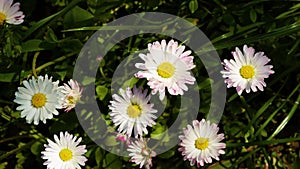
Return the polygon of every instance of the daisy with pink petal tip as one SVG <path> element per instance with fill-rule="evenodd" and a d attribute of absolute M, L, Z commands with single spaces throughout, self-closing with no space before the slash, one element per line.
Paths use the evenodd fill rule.
<path fill-rule="evenodd" d="M 191 52 L 190 50 L 184 51 L 186 46 L 179 46 L 177 42 L 173 40 L 169 41 L 167 45 L 166 40 L 162 40 L 161 43 L 157 41 L 152 44 L 148 44 L 148 49 L 149 53 L 145 54 L 139 54 L 140 58 L 146 62 L 142 63 L 136 63 L 135 66 L 142 70 L 135 74 L 135 77 L 140 78 L 145 78 L 149 81 L 147 83 L 152 90 L 153 95 L 158 92 L 160 100 L 164 100 L 166 89 L 172 95 L 183 95 L 185 91 L 189 90 L 186 84 L 194 84 L 195 79 L 189 71 L 195 67 L 193 60 L 193 56 L 190 56 Z"/>
<path fill-rule="evenodd" d="M 22 11 L 19 11 L 20 7 L 20 3 L 17 3 L 13 4 L 13 0 L 0 0 L 0 25 L 3 25 L 4 22 L 11 24 L 17 25 L 23 23 L 24 20 L 23 19 L 25 16 Z"/>
<path fill-rule="evenodd" d="M 68 84 L 64 83 L 64 86 L 60 88 L 62 89 L 61 92 L 66 96 L 63 99 L 64 102 L 62 106 L 65 110 L 67 112 L 74 108 L 80 99 L 82 95 L 82 89 L 79 87 L 78 82 L 71 79 L 72 80 L 68 81 Z"/>
<path fill-rule="evenodd" d="M 154 157 L 156 156 L 156 152 L 151 150 L 147 145 L 147 140 L 142 138 L 141 138 L 131 143 L 127 149 L 128 152 L 129 150 L 129 156 L 131 157 L 130 161 L 140 165 L 140 168 L 144 167 L 143 166 L 147 169 L 150 169 L 152 166 L 152 157 Z"/>
<path fill-rule="evenodd" d="M 197 167 L 203 166 L 207 163 L 212 163 L 212 159 L 219 160 L 219 154 L 225 154 L 224 148 L 227 147 L 225 143 L 219 142 L 224 139 L 224 134 L 217 134 L 219 130 L 216 124 L 210 122 L 203 119 L 199 122 L 198 120 L 194 120 L 192 126 L 190 125 L 183 129 L 183 135 L 180 135 L 179 137 L 181 141 L 179 144 L 180 148 L 178 149 L 182 154 L 184 156 L 184 160 L 189 160 L 192 167 L 197 163 Z"/>
<path fill-rule="evenodd" d="M 131 137 L 133 131 L 135 138 L 136 138 L 144 134 L 148 134 L 147 126 L 151 127 L 156 124 L 154 120 L 158 117 L 156 117 L 157 110 L 153 108 L 154 104 L 150 103 L 151 95 L 147 95 L 147 90 L 142 90 L 142 88 L 138 88 L 137 89 L 135 85 L 132 91 L 129 87 L 125 90 L 119 88 L 120 95 L 116 94 L 112 95 L 113 100 L 109 102 L 112 104 L 108 106 L 111 111 L 109 113 L 110 117 L 114 124 L 114 126 L 118 127 L 117 131 L 123 134 L 127 134 L 127 137 Z"/>
<path fill-rule="evenodd" d="M 266 65 L 270 60 L 266 55 L 265 57 L 264 52 L 257 52 L 256 54 L 254 48 L 245 46 L 244 44 L 243 49 L 243 54 L 237 46 L 236 50 L 232 52 L 234 59 L 227 60 L 226 58 L 223 62 L 224 69 L 221 73 L 225 79 L 225 83 L 226 83 L 228 88 L 232 87 L 236 88 L 238 94 L 241 95 L 244 89 L 249 94 L 251 90 L 256 93 L 258 87 L 259 91 L 263 91 L 266 86 L 264 79 L 269 77 L 269 75 L 274 74 L 273 67 L 272 65 Z"/>

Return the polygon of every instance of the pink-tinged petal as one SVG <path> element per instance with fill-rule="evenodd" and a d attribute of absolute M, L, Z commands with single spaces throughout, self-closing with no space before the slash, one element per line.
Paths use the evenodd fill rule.
<path fill-rule="evenodd" d="M 180 141 L 178 150 L 180 151 L 183 156 L 183 160 L 188 160 L 190 161 L 190 165 L 193 166 L 197 163 L 197 167 L 200 167 L 205 165 L 205 163 L 210 163 L 214 162 L 212 158 L 219 160 L 218 156 L 222 153 L 223 153 L 222 149 L 226 147 L 226 143 L 220 143 L 220 141 L 224 139 L 224 134 L 217 134 L 217 133 L 219 129 L 216 124 L 212 123 L 209 122 L 211 121 L 207 121 L 204 119 L 200 120 L 202 121 L 194 120 L 192 124 L 192 126 L 187 124 L 187 128 L 184 128 L 183 131 L 184 135 L 179 136 Z M 203 149 L 197 148 L 196 143 L 199 138 L 210 140 L 208 141 L 208 145 L 207 147 Z M 220 145 L 221 146 L 216 146 L 216 145 Z"/>
<path fill-rule="evenodd" d="M 65 109 L 65 112 L 68 112 L 75 107 L 78 102 L 79 102 L 82 95 L 82 93 L 83 89 L 79 87 L 79 86 L 78 82 L 72 79 L 71 79 L 67 82 L 69 83 L 64 83 L 62 88 L 61 89 L 61 93 L 65 94 L 64 95 L 61 100 L 63 102 L 61 108 Z"/>
<path fill-rule="evenodd" d="M 144 134 L 148 134 L 147 126 L 151 126 L 155 124 L 155 119 L 157 118 L 154 114 L 158 111 L 153 108 L 154 104 L 148 103 L 151 97 L 147 95 L 147 90 L 143 90 L 134 86 L 133 90 L 127 88 L 125 92 L 123 89 L 119 89 L 120 97 L 117 93 L 113 95 L 113 101 L 110 101 L 111 105 L 108 106 L 111 111 L 109 114 L 111 119 L 119 132 L 127 135 L 129 138 L 133 133 L 136 138 Z M 140 108 L 139 116 L 135 116 L 134 114 L 129 114 L 128 109 L 134 105 Z M 131 112 L 135 113 L 136 109 L 131 109 Z"/>
<path fill-rule="evenodd" d="M 8 12 L 8 14 L 9 16 L 14 14 L 17 13 L 17 12 L 20 8 L 20 3 L 15 3 L 10 9 Z"/>
<path fill-rule="evenodd" d="M 17 3 L 13 4 L 13 0 L 1 0 L 0 3 L 0 13 L 2 13 L 6 16 L 5 21 L 6 23 L 13 24 L 15 25 L 20 24 L 24 21 L 23 19 L 25 16 L 22 11 L 19 11 L 20 7 L 20 3 Z"/>
<path fill-rule="evenodd" d="M 142 70 L 137 72 L 134 76 L 138 78 L 145 78 L 149 81 L 147 83 L 152 90 L 152 94 L 159 93 L 159 98 L 163 99 L 165 96 L 166 87 L 169 94 L 173 95 L 182 95 L 184 90 L 185 91 L 189 90 L 185 84 L 194 84 L 196 79 L 193 77 L 189 71 L 196 66 L 193 63 L 193 56 L 189 56 L 191 53 L 191 51 L 185 51 L 184 53 L 185 46 L 178 46 L 178 42 L 171 40 L 168 43 L 164 40 L 162 40 L 161 43 L 157 41 L 152 43 L 148 44 L 148 49 L 149 53 L 145 54 L 140 54 L 140 56 L 145 63 L 136 63 L 134 66 Z M 164 77 L 159 74 L 158 68 L 161 64 L 167 62 L 174 66 L 176 71 L 172 73 L 170 77 Z"/>
<path fill-rule="evenodd" d="M 147 146 L 147 139 L 140 138 L 133 142 L 131 142 L 127 149 L 128 153 L 129 151 L 129 156 L 131 157 L 129 161 L 140 165 L 140 169 L 141 168 L 144 166 L 145 168 L 149 168 L 152 167 L 152 158 L 156 156 L 156 153 L 149 148 Z"/>
<path fill-rule="evenodd" d="M 241 86 L 237 86 L 236 88 L 238 95 L 241 95 L 243 91 L 242 87 Z"/>
<path fill-rule="evenodd" d="M 251 60 L 254 56 L 254 52 L 255 52 L 254 48 L 250 47 L 248 48 L 245 44 L 243 48 L 243 49 L 245 57 L 245 64 L 250 64 Z"/>
<path fill-rule="evenodd" d="M 3 7 L 3 11 L 5 14 L 8 13 L 13 2 L 13 0 L 8 0 L 4 3 Z"/>
<path fill-rule="evenodd" d="M 224 70 L 220 72 L 225 80 L 224 82 L 226 83 L 228 88 L 232 87 L 236 87 L 237 92 L 240 96 L 244 89 L 248 93 L 252 92 L 250 91 L 256 92 L 257 88 L 262 91 L 265 86 L 264 79 L 269 77 L 269 75 L 274 73 L 272 65 L 265 65 L 271 60 L 263 54 L 265 52 L 257 52 L 256 54 L 254 48 L 245 46 L 244 44 L 243 49 L 243 54 L 236 46 L 236 50 L 232 52 L 234 59 L 229 59 L 231 60 L 224 59 L 223 63 Z M 252 76 L 247 79 L 244 78 L 244 76 L 240 75 L 241 68 L 245 67 L 243 66 L 248 66 L 252 67 L 254 72 Z"/>

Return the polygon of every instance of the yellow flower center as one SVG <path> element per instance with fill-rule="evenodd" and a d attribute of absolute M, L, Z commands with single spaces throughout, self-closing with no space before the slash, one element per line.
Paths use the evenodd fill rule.
<path fill-rule="evenodd" d="M 6 19 L 6 15 L 1 12 L 0 13 L 0 25 L 4 25 L 3 24 Z"/>
<path fill-rule="evenodd" d="M 67 99 L 70 104 L 74 104 L 76 102 L 74 97 L 72 96 L 68 96 Z"/>
<path fill-rule="evenodd" d="M 62 161 L 67 161 L 72 159 L 73 155 L 72 151 L 66 148 L 64 149 L 63 149 L 59 152 L 59 156 Z"/>
<path fill-rule="evenodd" d="M 209 144 L 209 140 L 206 138 L 201 137 L 199 138 L 195 141 L 195 147 L 201 150 L 203 150 L 207 148 Z"/>
<path fill-rule="evenodd" d="M 33 95 L 32 98 L 31 102 L 34 107 L 39 108 L 43 107 L 45 104 L 47 100 L 46 96 L 44 95 L 46 94 L 41 93 L 37 93 Z"/>
<path fill-rule="evenodd" d="M 240 70 L 240 74 L 244 79 L 248 79 L 252 78 L 255 74 L 254 68 L 252 66 L 246 65 L 247 66 L 242 66 L 242 68 Z"/>
<path fill-rule="evenodd" d="M 129 117 L 134 118 L 135 118 L 140 116 L 142 111 L 139 105 L 130 105 L 127 109 L 127 113 Z"/>
<path fill-rule="evenodd" d="M 164 78 L 168 78 L 172 76 L 173 76 L 174 72 L 175 72 L 175 68 L 171 63 L 167 62 L 164 62 L 160 64 L 157 68 L 158 75 Z"/>

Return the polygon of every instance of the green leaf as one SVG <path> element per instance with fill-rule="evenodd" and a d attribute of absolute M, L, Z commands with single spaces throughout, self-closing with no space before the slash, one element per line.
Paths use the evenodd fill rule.
<path fill-rule="evenodd" d="M 42 143 L 37 141 L 38 142 L 36 142 L 33 144 L 32 144 L 30 149 L 33 154 L 37 156 L 38 155 L 39 155 L 42 150 Z"/>
<path fill-rule="evenodd" d="M 175 150 L 172 149 L 168 151 L 159 155 L 159 157 L 164 159 L 168 159 L 174 156 L 175 154 Z"/>
<path fill-rule="evenodd" d="M 193 13 L 198 9 L 198 4 L 197 0 L 191 0 L 189 3 L 189 8 L 192 14 Z"/>
<path fill-rule="evenodd" d="M 82 82 L 82 85 L 85 86 L 90 84 L 95 81 L 95 78 L 91 77 L 85 76 Z"/>
<path fill-rule="evenodd" d="M 64 48 L 62 49 L 66 52 L 73 52 L 77 51 L 79 52 L 83 46 L 82 42 L 78 39 L 66 39 L 59 41 L 59 47 Z"/>
<path fill-rule="evenodd" d="M 74 0 L 70 2 L 67 7 L 66 7 L 62 10 L 52 15 L 37 22 L 33 24 L 33 26 L 25 32 L 25 36 L 24 34 L 23 39 L 25 39 L 37 30 L 52 20 L 59 17 L 60 16 L 66 13 L 67 12 L 80 2 L 83 0 Z"/>
<path fill-rule="evenodd" d="M 103 100 L 107 94 L 108 92 L 108 88 L 107 88 L 104 86 L 97 86 L 96 89 L 97 96 L 98 96 L 100 100 Z"/>
<path fill-rule="evenodd" d="M 14 78 L 14 76 L 17 74 L 15 73 L 0 73 L 0 82 L 12 82 Z"/>
<path fill-rule="evenodd" d="M 115 136 L 110 136 L 106 137 L 106 138 L 104 142 L 105 142 L 105 145 L 110 146 L 115 146 L 120 143 L 117 142 L 117 141 Z"/>
<path fill-rule="evenodd" d="M 85 10 L 77 6 L 76 6 L 66 14 L 64 20 L 64 24 L 69 25 L 71 26 L 76 24 L 80 22 L 86 21 L 92 19 L 94 16 L 92 14 Z"/>
<path fill-rule="evenodd" d="M 16 154 L 16 158 L 18 159 L 17 162 L 16 166 L 15 164 L 15 169 L 23 169 L 23 164 L 26 160 L 26 158 L 21 152 Z"/>
<path fill-rule="evenodd" d="M 160 125 L 162 124 L 158 123 L 153 127 L 154 129 L 154 131 L 150 134 L 151 138 L 158 140 L 163 139 L 162 141 L 164 141 L 164 142 L 168 140 L 169 138 L 169 136 L 165 135 L 164 131 L 168 128 L 164 125 Z"/>
<path fill-rule="evenodd" d="M 224 17 L 222 18 L 225 23 L 231 26 L 235 26 L 236 23 L 234 17 L 233 18 L 232 14 L 228 13 L 226 13 L 222 16 Z"/>
<path fill-rule="evenodd" d="M 43 41 L 39 39 L 32 39 L 27 41 L 22 44 L 22 52 L 29 52 L 45 50 L 49 49 L 53 49 L 55 46 L 55 44 L 48 43 Z"/>
<path fill-rule="evenodd" d="M 67 71 L 60 71 L 55 73 L 59 75 L 61 80 L 63 80 L 67 74 Z"/>
<path fill-rule="evenodd" d="M 256 12 L 252 7 L 250 10 L 250 18 L 253 23 L 255 23 L 257 18 L 257 16 Z"/>
<path fill-rule="evenodd" d="M 209 78 L 206 78 L 206 79 L 202 81 L 202 82 L 198 84 L 198 90 L 205 89 L 203 88 L 209 87 L 212 82 L 213 81 Z"/>
<path fill-rule="evenodd" d="M 19 119 L 21 115 L 20 112 L 12 112 L 11 114 L 11 118 L 12 117 L 17 119 L 18 117 Z"/>
<path fill-rule="evenodd" d="M 137 83 L 139 79 L 134 77 L 132 77 L 132 78 L 124 82 L 125 83 L 121 86 L 125 88 L 127 87 L 132 88 L 133 88 L 133 86 Z"/>
<path fill-rule="evenodd" d="M 122 165 L 122 163 L 117 155 L 110 153 L 108 153 L 105 158 L 105 163 L 103 163 L 103 168 L 110 169 L 119 169 L 123 168 Z"/>
<path fill-rule="evenodd" d="M 99 166 L 100 166 L 101 163 L 103 159 L 102 160 L 103 156 L 103 152 L 101 148 L 99 147 L 98 147 L 95 152 L 95 159 L 98 167 Z"/>
<path fill-rule="evenodd" d="M 45 37 L 44 36 L 45 41 L 52 43 L 57 43 L 58 41 L 58 39 L 54 31 L 49 27 L 48 26 L 48 31 L 46 32 Z"/>
<path fill-rule="evenodd" d="M 0 164 L 0 169 L 5 169 L 8 163 L 9 162 L 4 162 Z"/>
<path fill-rule="evenodd" d="M 24 52 L 39 51 L 44 49 L 39 47 L 42 42 L 42 40 L 36 39 L 31 39 L 33 40 L 29 40 L 23 43 L 22 46 L 22 51 Z"/>
<path fill-rule="evenodd" d="M 267 131 L 263 129 L 261 132 L 261 136 L 265 137 L 269 136 L 268 135 Z"/>
<path fill-rule="evenodd" d="M 254 129 L 252 125 L 249 130 L 245 133 L 244 138 L 246 141 L 247 142 L 249 142 L 249 138 L 248 140 L 249 136 L 252 136 L 254 132 Z"/>

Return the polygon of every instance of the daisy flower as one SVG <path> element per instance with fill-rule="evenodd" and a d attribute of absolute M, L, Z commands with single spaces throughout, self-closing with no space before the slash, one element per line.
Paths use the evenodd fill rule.
<path fill-rule="evenodd" d="M 44 165 L 47 165 L 47 169 L 69 169 L 74 168 L 78 169 L 82 167 L 79 165 L 84 166 L 86 161 L 87 161 L 87 158 L 82 155 L 86 152 L 87 152 L 86 147 L 87 146 L 83 145 L 78 146 L 82 139 L 80 136 L 77 140 L 77 137 L 72 135 L 67 132 L 63 133 L 64 132 L 60 132 L 60 136 L 58 139 L 58 135 L 54 135 L 54 143 L 51 139 L 47 139 L 48 143 L 44 145 L 46 150 L 41 152 L 42 156 L 42 158 L 48 160 L 44 162 Z"/>
<path fill-rule="evenodd" d="M 136 63 L 135 66 L 142 70 L 135 74 L 135 77 L 140 78 L 145 78 L 149 81 L 147 83 L 152 90 L 153 95 L 159 92 L 159 96 L 160 100 L 163 100 L 165 96 L 165 89 L 167 88 L 168 92 L 172 95 L 183 95 L 184 91 L 188 90 L 187 84 L 194 84 L 195 79 L 189 71 L 195 67 L 193 63 L 193 56 L 190 56 L 191 52 L 190 50 L 184 52 L 185 46 L 178 46 L 178 43 L 173 40 L 169 41 L 167 45 L 165 40 L 162 40 L 161 43 L 157 41 L 152 44 L 148 44 L 148 51 L 147 55 L 143 54 L 139 54 L 140 58 L 146 62 L 144 63 Z"/>
<path fill-rule="evenodd" d="M 184 160 L 189 160 L 192 167 L 197 162 L 197 167 L 204 166 L 204 163 L 212 163 L 212 158 L 219 160 L 219 154 L 225 154 L 225 150 L 221 150 L 226 147 L 226 143 L 220 143 L 220 141 L 224 139 L 224 134 L 216 134 L 219 130 L 216 124 L 210 123 L 210 121 L 205 121 L 203 118 L 201 121 L 195 120 L 193 122 L 193 126 L 189 125 L 185 128 L 183 130 L 184 135 L 180 135 L 179 137 L 181 141 L 179 144 L 180 148 L 177 150 L 181 151 L 183 156 L 184 156 Z"/>
<path fill-rule="evenodd" d="M 82 95 L 82 89 L 79 88 L 78 82 L 71 79 L 72 80 L 68 81 L 68 84 L 64 83 L 64 87 L 63 85 L 61 92 L 66 96 L 63 99 L 63 103 L 62 108 L 64 108 L 66 112 L 68 112 L 73 108 L 74 108 L 76 104 L 80 99 Z"/>
<path fill-rule="evenodd" d="M 148 132 L 146 127 L 151 126 L 155 124 L 155 120 L 157 117 L 153 114 L 158 111 L 152 107 L 155 105 L 148 103 L 151 97 L 151 95 L 147 96 L 147 90 L 142 91 L 142 89 L 134 87 L 132 92 L 129 87 L 125 92 L 123 89 L 119 89 L 121 96 L 117 94 L 112 95 L 113 101 L 110 101 L 111 105 L 108 106 L 111 111 L 109 114 L 115 126 L 118 126 L 118 132 L 125 134 L 126 133 L 128 137 L 130 137 L 134 128 L 134 133 L 135 137 L 141 136 L 143 133 L 147 134 Z"/>
<path fill-rule="evenodd" d="M 152 151 L 151 149 L 147 147 L 147 142 L 145 139 L 141 138 L 131 143 L 127 149 L 127 151 L 131 152 L 129 154 L 130 158 L 131 157 L 130 161 L 140 165 L 140 167 L 141 169 L 144 165 L 146 169 L 150 169 L 148 168 L 152 167 L 152 157 L 154 157 L 156 156 L 156 152 Z"/>
<path fill-rule="evenodd" d="M 17 3 L 13 4 L 13 0 L 0 0 L 0 25 L 3 25 L 4 22 L 11 24 L 17 25 L 23 23 L 24 20 L 23 19 L 25 16 L 22 11 L 19 11 L 20 7 L 20 3 Z"/>
<path fill-rule="evenodd" d="M 223 63 L 225 70 L 220 72 L 222 73 L 228 88 L 232 87 L 236 87 L 237 92 L 240 96 L 245 89 L 248 94 L 251 90 L 256 93 L 257 88 L 262 91 L 264 90 L 263 87 L 266 87 L 266 83 L 264 82 L 264 78 L 268 78 L 270 74 L 272 74 L 275 72 L 272 70 L 273 66 L 271 65 L 266 65 L 270 60 L 266 55 L 265 57 L 264 52 L 260 52 L 256 53 L 255 52 L 254 48 L 250 47 L 248 48 L 246 44 L 243 47 L 243 54 L 237 46 L 236 50 L 232 52 L 234 59 L 229 60 L 225 59 Z"/>
<path fill-rule="evenodd" d="M 14 102 L 20 104 L 16 109 L 18 110 L 22 110 L 21 115 L 22 118 L 26 118 L 27 123 L 32 123 L 33 121 L 35 125 L 38 125 L 40 120 L 41 121 L 46 124 L 46 119 L 52 119 L 53 115 L 57 115 L 60 113 L 56 109 L 60 109 L 62 104 L 61 101 L 61 95 L 59 91 L 58 85 L 58 81 L 52 83 L 52 77 L 48 78 L 48 74 L 44 76 L 46 77 L 40 76 L 36 80 L 33 76 L 29 81 L 25 80 L 23 82 L 24 87 L 18 87 L 18 91 L 15 93 L 16 99 L 15 97 Z"/>

